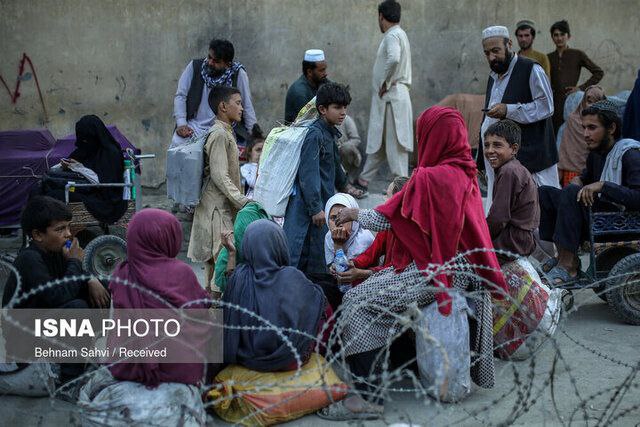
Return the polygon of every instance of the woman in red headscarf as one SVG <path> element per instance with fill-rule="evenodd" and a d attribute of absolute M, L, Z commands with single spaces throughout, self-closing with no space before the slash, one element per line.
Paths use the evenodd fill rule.
<path fill-rule="evenodd" d="M 496 299 L 502 299 L 507 287 L 495 255 L 483 211 L 481 196 L 476 179 L 476 165 L 471 155 L 464 121 L 459 112 L 451 108 L 433 107 L 421 113 L 417 123 L 418 165 L 406 186 L 384 204 L 373 210 L 343 209 L 337 223 L 358 220 L 363 227 L 375 231 L 389 230 L 404 248 L 391 261 L 391 266 L 376 273 L 360 285 L 351 289 L 344 296 L 342 317 L 344 351 L 353 374 L 365 378 L 380 372 L 378 366 L 394 337 L 394 331 L 401 331 L 398 319 L 412 303 L 423 307 L 437 300 L 440 313 L 445 316 L 451 312 L 451 288 L 475 291 L 473 305 L 476 320 L 471 326 L 473 356 L 471 377 L 480 387 L 489 388 L 494 385 L 494 377 L 491 300 L 488 289 Z M 355 380 L 358 393 L 319 412 L 320 416 L 333 419 L 374 418 L 383 412 L 381 390 L 370 380 L 368 385 Z M 469 279 L 470 263 L 482 280 Z M 454 263 L 455 256 L 472 250 Z"/>

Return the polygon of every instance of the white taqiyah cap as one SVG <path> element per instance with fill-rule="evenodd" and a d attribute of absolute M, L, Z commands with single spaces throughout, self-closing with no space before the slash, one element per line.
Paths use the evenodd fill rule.
<path fill-rule="evenodd" d="M 510 38 L 508 29 L 504 26 L 491 26 L 483 30 L 482 35 L 482 40 L 493 37 L 497 37 Z"/>
<path fill-rule="evenodd" d="M 304 60 L 310 62 L 320 62 L 325 60 L 325 56 L 323 50 L 317 49 L 310 49 L 306 51 L 304 56 Z"/>

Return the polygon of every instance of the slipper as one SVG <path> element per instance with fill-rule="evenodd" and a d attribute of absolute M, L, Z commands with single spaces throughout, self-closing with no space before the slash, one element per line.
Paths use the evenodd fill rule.
<path fill-rule="evenodd" d="M 368 190 L 368 186 L 362 185 L 357 181 L 352 184 L 352 185 L 357 188 L 365 192 L 369 191 Z"/>
<path fill-rule="evenodd" d="M 368 192 L 365 190 L 360 189 L 352 185 L 346 192 L 348 194 L 352 196 L 357 199 L 361 199 L 368 196 Z"/>
<path fill-rule="evenodd" d="M 551 286 L 559 286 L 573 282 L 579 279 L 579 273 L 575 276 L 571 276 L 569 272 L 563 267 L 559 266 L 555 266 L 546 274 L 546 278 Z"/>
<path fill-rule="evenodd" d="M 344 399 L 319 410 L 316 413 L 319 417 L 328 420 L 337 421 L 360 420 L 374 420 L 379 419 L 383 413 L 371 411 L 355 412 L 348 409 L 344 404 Z"/>
<path fill-rule="evenodd" d="M 558 263 L 558 258 L 554 257 L 550 257 L 552 258 L 548 258 L 545 262 L 541 264 L 541 270 L 545 273 L 549 273 Z"/>

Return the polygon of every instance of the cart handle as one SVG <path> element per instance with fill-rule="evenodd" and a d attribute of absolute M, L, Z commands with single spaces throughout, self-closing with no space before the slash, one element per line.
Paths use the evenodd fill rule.
<path fill-rule="evenodd" d="M 117 187 L 124 188 L 126 187 L 133 188 L 135 184 L 129 183 L 131 184 L 117 183 L 99 183 L 95 184 L 87 183 L 76 183 L 70 180 L 65 186 L 65 203 L 69 205 L 69 193 L 73 191 L 72 189 L 83 187 Z"/>

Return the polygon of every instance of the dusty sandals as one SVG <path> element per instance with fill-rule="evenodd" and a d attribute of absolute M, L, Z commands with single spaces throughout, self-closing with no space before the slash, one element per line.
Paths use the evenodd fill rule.
<path fill-rule="evenodd" d="M 328 420 L 337 421 L 360 420 L 374 420 L 379 419 L 382 415 L 382 413 L 377 411 L 370 411 L 354 412 L 347 408 L 342 400 L 328 406 L 317 411 L 317 415 L 321 418 Z"/>

